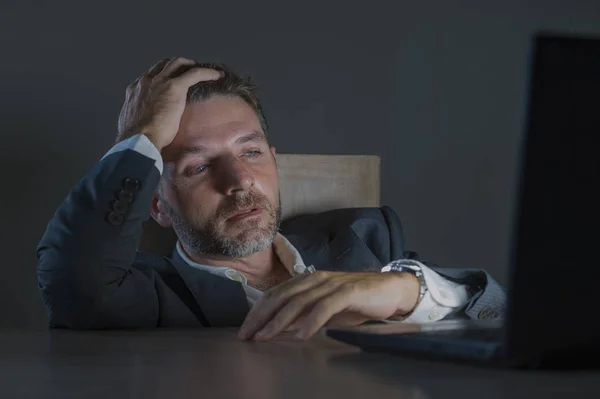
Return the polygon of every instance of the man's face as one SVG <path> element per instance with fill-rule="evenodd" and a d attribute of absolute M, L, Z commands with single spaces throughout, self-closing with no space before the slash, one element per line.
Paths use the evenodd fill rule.
<path fill-rule="evenodd" d="M 167 216 L 177 235 L 187 249 L 198 254 L 239 258 L 261 251 L 270 245 L 278 230 L 281 216 L 277 173 L 274 148 L 269 146 L 256 114 L 248 104 L 238 97 L 224 96 L 213 96 L 207 100 L 187 105 L 182 117 L 179 130 L 174 142 L 162 151 L 165 165 L 159 199 L 154 209 L 158 209 Z"/>

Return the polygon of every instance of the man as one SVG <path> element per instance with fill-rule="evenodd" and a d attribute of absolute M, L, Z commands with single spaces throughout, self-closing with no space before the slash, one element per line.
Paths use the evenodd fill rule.
<path fill-rule="evenodd" d="M 443 269 L 406 259 L 400 222 L 390 207 L 336 210 L 280 223 L 281 216 L 275 150 L 268 142 L 266 120 L 251 79 L 236 76 L 223 66 L 199 64 L 184 57 L 160 61 L 129 86 L 119 121 L 118 142 L 70 193 L 51 220 L 38 247 L 38 278 L 51 326 L 73 328 L 129 328 L 167 326 L 240 326 L 240 339 L 267 340 L 284 331 L 294 331 L 299 339 L 307 339 L 324 325 L 355 325 L 369 320 L 429 322 L 449 318 L 477 318 L 501 314 L 506 293 L 485 271 Z M 144 223 L 150 215 L 163 227 L 172 227 L 179 240 L 170 259 L 136 251 Z"/>

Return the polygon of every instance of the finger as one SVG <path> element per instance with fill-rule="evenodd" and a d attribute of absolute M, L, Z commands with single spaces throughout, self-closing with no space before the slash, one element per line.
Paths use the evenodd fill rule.
<path fill-rule="evenodd" d="M 311 285 L 299 281 L 304 281 L 308 276 L 299 275 L 287 280 L 275 287 L 265 292 L 257 302 L 251 309 L 245 319 L 244 323 L 242 324 L 240 332 L 244 332 L 250 325 L 254 323 L 256 315 L 261 312 L 265 302 L 270 301 L 276 301 L 281 300 L 280 297 L 287 291 L 292 294 L 300 292 L 309 288 Z"/>
<path fill-rule="evenodd" d="M 195 84 L 203 81 L 207 81 L 216 80 L 222 77 L 224 75 L 221 72 L 213 69 L 203 68 L 195 68 L 193 67 L 191 68 L 172 80 L 176 84 L 182 87 L 188 88 Z"/>
<path fill-rule="evenodd" d="M 344 311 L 333 316 L 325 323 L 324 327 L 331 327 L 329 328 L 354 326 L 359 325 L 371 319 L 364 316 L 362 313 L 354 311 L 349 311 L 349 309 L 345 309 Z M 306 319 L 302 319 L 301 322 L 304 323 Z M 298 331 L 299 325 L 296 328 Z"/>
<path fill-rule="evenodd" d="M 322 284 L 326 282 L 331 277 L 331 273 L 327 272 L 317 272 L 313 274 L 297 276 L 284 282 L 276 287 L 266 292 L 248 314 L 240 330 L 240 338 L 244 339 L 249 338 L 261 328 L 269 319 L 269 317 L 288 301 L 292 297 Z"/>
<path fill-rule="evenodd" d="M 127 90 L 127 95 L 134 90 L 142 79 L 151 79 L 159 73 L 169 61 L 169 59 L 164 59 L 157 62 L 145 73 L 141 75 L 128 85 Z"/>
<path fill-rule="evenodd" d="M 185 66 L 191 66 L 196 64 L 196 61 L 188 58 L 182 57 L 175 57 L 167 62 L 160 72 L 155 76 L 159 79 L 164 79 L 164 80 L 168 79 L 172 76 L 174 72 Z"/>
<path fill-rule="evenodd" d="M 289 323 L 288 327 L 284 330 L 288 332 L 298 330 L 299 326 L 303 323 L 305 319 L 308 315 L 312 309 L 313 308 L 308 308 L 298 317 L 290 324 Z"/>
<path fill-rule="evenodd" d="M 310 312 L 317 302 L 336 291 L 337 287 L 330 284 L 323 284 L 315 288 L 294 297 L 285 304 L 264 327 L 255 334 L 254 338 L 258 340 L 267 340 L 275 336 L 284 330 L 304 314 Z"/>
<path fill-rule="evenodd" d="M 163 69 L 169 61 L 169 59 L 162 59 L 153 65 L 146 74 L 149 78 L 152 78 L 162 71 Z"/>
<path fill-rule="evenodd" d="M 288 280 L 282 284 L 264 293 L 258 302 L 252 307 L 240 329 L 238 336 L 242 339 L 249 339 L 269 320 L 270 316 L 282 306 L 283 306 L 290 296 L 299 294 L 317 285 L 322 283 L 321 278 L 311 276 L 301 276 Z"/>
<path fill-rule="evenodd" d="M 318 272 L 313 274 L 291 279 L 265 293 L 257 303 L 252 307 L 240 329 L 238 336 L 242 339 L 247 339 L 253 336 L 272 316 L 281 307 L 292 297 L 322 284 L 326 282 L 330 275 L 325 272 Z"/>
<path fill-rule="evenodd" d="M 289 332 L 295 331 L 299 328 L 298 327 L 302 321 L 303 317 L 306 317 L 306 313 L 298 318 L 285 329 L 284 331 Z"/>
<path fill-rule="evenodd" d="M 334 316 L 349 307 L 351 298 L 344 290 L 339 290 L 321 301 L 314 306 L 312 310 L 298 329 L 296 334 L 296 338 L 303 340 L 310 338 Z"/>

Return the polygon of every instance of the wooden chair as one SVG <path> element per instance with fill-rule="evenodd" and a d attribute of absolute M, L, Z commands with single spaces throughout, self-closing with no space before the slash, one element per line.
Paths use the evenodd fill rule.
<path fill-rule="evenodd" d="M 315 155 L 293 154 L 277 154 L 277 162 L 282 208 L 282 219 L 286 219 L 304 214 L 316 213 L 333 209 L 355 207 L 380 207 L 380 160 L 379 156 L 361 155 Z M 172 229 L 165 229 L 160 226 L 151 218 L 144 226 L 143 234 L 138 248 L 143 251 L 151 252 L 159 255 L 168 256 L 172 251 L 176 242 L 176 237 Z"/>

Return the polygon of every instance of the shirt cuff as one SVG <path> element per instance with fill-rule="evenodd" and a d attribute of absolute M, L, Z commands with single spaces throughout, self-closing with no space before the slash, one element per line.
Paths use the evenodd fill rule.
<path fill-rule="evenodd" d="M 118 143 L 111 148 L 102 158 L 103 159 L 111 154 L 129 149 L 137 152 L 155 161 L 155 166 L 161 175 L 163 171 L 163 160 L 160 152 L 156 147 L 145 135 L 138 134 Z"/>
<path fill-rule="evenodd" d="M 424 280 L 427 286 L 427 290 L 421 300 L 412 312 L 407 316 L 400 318 L 394 318 L 383 321 L 387 322 L 399 322 L 422 323 L 435 322 L 442 319 L 465 306 L 469 299 L 468 291 L 466 286 L 447 279 L 421 263 L 419 263 L 422 270 Z"/>

